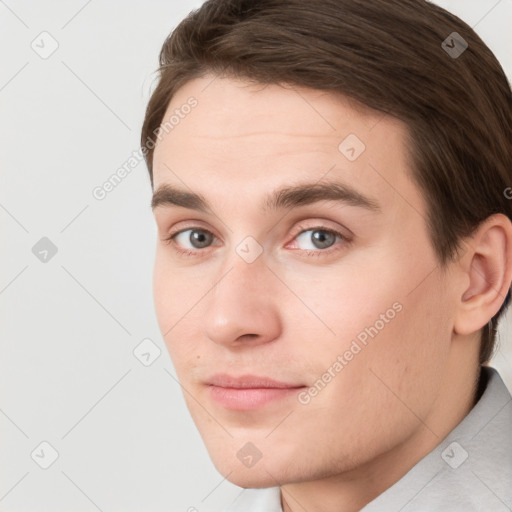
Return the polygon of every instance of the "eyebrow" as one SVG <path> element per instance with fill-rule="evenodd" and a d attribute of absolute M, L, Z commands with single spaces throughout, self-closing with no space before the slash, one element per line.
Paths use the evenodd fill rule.
<path fill-rule="evenodd" d="M 287 186 L 273 192 L 266 197 L 263 202 L 263 211 L 286 209 L 307 205 L 326 200 L 339 202 L 377 212 L 381 210 L 379 204 L 373 199 L 366 196 L 349 186 L 339 182 L 332 181 L 330 182 L 302 183 L 297 185 Z M 157 207 L 176 206 L 200 211 L 206 213 L 213 213 L 208 201 L 200 194 L 164 184 L 155 191 L 152 198 L 151 207 L 154 211 Z"/>

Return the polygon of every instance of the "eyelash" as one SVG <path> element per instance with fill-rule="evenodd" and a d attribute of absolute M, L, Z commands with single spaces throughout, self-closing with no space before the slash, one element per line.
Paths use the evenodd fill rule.
<path fill-rule="evenodd" d="M 340 238 L 334 245 L 326 249 L 308 250 L 292 249 L 295 250 L 301 251 L 308 256 L 318 257 L 322 255 L 328 255 L 342 249 L 341 244 L 347 245 L 351 242 L 350 238 L 336 230 L 322 226 L 305 227 L 298 225 L 299 230 L 292 239 L 292 241 L 299 237 L 303 233 L 307 231 L 322 231 L 326 233 L 332 234 Z M 174 238 L 183 232 L 191 230 L 199 231 L 210 234 L 215 238 L 215 235 L 209 230 L 196 226 L 191 226 L 172 233 L 162 241 L 168 245 L 172 245 L 174 250 L 181 256 L 188 257 L 202 256 L 206 251 L 203 249 L 198 249 L 194 250 L 190 249 L 184 249 L 174 242 Z"/>
<path fill-rule="evenodd" d="M 337 241 L 331 246 L 326 249 L 308 250 L 292 249 L 295 250 L 301 251 L 308 256 L 318 257 L 323 256 L 329 255 L 343 249 L 342 244 L 345 246 L 350 242 L 350 239 L 345 235 L 334 229 L 319 225 L 317 226 L 306 226 L 298 225 L 298 231 L 293 238 L 292 241 L 296 239 L 303 233 L 309 231 L 322 231 L 326 233 L 332 234 L 341 239 Z"/>

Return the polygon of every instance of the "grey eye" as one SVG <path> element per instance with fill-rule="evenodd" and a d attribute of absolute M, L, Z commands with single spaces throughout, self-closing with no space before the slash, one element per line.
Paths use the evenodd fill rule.
<path fill-rule="evenodd" d="M 326 249 L 333 245 L 339 237 L 336 233 L 327 230 L 319 229 L 312 229 L 304 231 L 297 236 L 297 242 L 301 249 L 307 250 L 316 249 Z"/>
<path fill-rule="evenodd" d="M 210 233 L 208 231 L 195 229 L 187 229 L 175 235 L 175 240 L 178 244 L 187 249 L 201 249 L 209 246 L 213 242 L 214 236 Z"/>

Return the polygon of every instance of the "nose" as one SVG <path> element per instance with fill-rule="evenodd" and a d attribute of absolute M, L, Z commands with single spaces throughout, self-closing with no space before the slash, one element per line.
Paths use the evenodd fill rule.
<path fill-rule="evenodd" d="M 276 280 L 261 257 L 252 263 L 248 263 L 236 255 L 231 260 L 224 275 L 210 293 L 206 301 L 206 309 L 203 316 L 204 333 L 209 339 L 216 343 L 231 347 L 263 344 L 275 340 L 280 334 L 282 326 L 277 304 L 277 296 L 275 292 Z"/>

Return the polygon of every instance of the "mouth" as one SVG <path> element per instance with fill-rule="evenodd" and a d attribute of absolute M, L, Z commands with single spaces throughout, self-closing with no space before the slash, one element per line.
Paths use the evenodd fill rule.
<path fill-rule="evenodd" d="M 260 408 L 272 402 L 291 398 L 300 390 L 305 388 L 306 386 L 300 384 L 281 382 L 270 378 L 250 375 L 235 377 L 224 374 L 217 374 L 207 381 L 209 396 L 217 403 L 227 409 L 242 411 L 246 411 Z"/>

